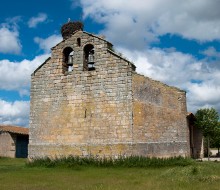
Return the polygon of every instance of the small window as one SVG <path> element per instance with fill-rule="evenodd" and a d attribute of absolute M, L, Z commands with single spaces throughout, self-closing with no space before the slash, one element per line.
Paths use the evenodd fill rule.
<path fill-rule="evenodd" d="M 94 46 L 91 44 L 87 44 L 84 48 L 84 70 L 90 71 L 95 70 L 95 63 L 94 54 L 95 54 L 94 50 Z"/>
<path fill-rule="evenodd" d="M 63 71 L 66 72 L 66 71 L 71 72 L 73 69 L 73 60 L 74 52 L 72 48 L 70 47 L 66 47 L 63 52 Z"/>
<path fill-rule="evenodd" d="M 79 38 L 77 38 L 77 44 L 80 48 L 81 44 L 81 39 Z"/>

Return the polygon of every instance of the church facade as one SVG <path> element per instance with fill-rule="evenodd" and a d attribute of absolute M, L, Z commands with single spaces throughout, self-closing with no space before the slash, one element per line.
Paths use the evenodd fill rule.
<path fill-rule="evenodd" d="M 31 98 L 30 121 L 29 144 L 29 158 L 40 157 L 60 157 L 72 155 L 83 156 L 113 157 L 134 155 L 152 157 L 190 156 L 189 131 L 186 118 L 186 96 L 185 92 L 177 88 L 169 86 L 136 73 L 134 64 L 114 52 L 112 44 L 101 37 L 86 32 L 82 30 L 82 25 L 78 22 L 69 22 L 62 27 L 63 41 L 53 47 L 51 57 L 46 60 L 41 66 L 36 69 L 32 75 L 31 84 Z"/>

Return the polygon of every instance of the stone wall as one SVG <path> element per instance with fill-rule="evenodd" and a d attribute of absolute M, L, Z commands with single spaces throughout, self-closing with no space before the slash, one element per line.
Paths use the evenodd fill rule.
<path fill-rule="evenodd" d="M 132 142 L 132 73 L 132 65 L 127 61 L 118 56 L 107 48 L 111 45 L 103 40 L 83 32 L 79 31 L 70 38 L 53 48 L 51 59 L 47 60 L 32 76 L 31 87 L 31 103 L 30 126 L 29 157 L 50 156 L 81 155 L 85 156 L 90 154 L 97 155 L 114 156 L 129 153 L 129 148 L 125 148 Z M 95 48 L 95 71 L 83 71 L 83 48 L 87 43 L 92 43 Z M 74 68 L 72 72 L 63 72 L 63 56 L 62 52 L 65 47 L 71 47 L 74 51 Z M 80 48 L 77 43 L 78 38 L 82 39 Z"/>
<path fill-rule="evenodd" d="M 186 101 L 185 92 L 173 87 L 171 87 L 138 74 L 133 74 L 133 107 L 134 121 L 133 126 L 134 142 L 137 147 L 135 154 L 147 156 L 167 157 L 172 156 L 189 156 L 189 130 L 187 125 L 186 116 Z"/>
<path fill-rule="evenodd" d="M 15 156 L 16 138 L 17 137 L 7 132 L 0 132 L 0 157 L 9 157 L 14 158 Z"/>

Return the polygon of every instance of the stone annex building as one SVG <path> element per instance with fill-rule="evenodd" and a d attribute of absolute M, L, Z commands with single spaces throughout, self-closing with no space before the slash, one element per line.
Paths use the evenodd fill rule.
<path fill-rule="evenodd" d="M 0 157 L 22 158 L 27 158 L 28 152 L 28 144 L 29 130 L 30 129 L 21 127 L 8 125 L 0 125 Z"/>
<path fill-rule="evenodd" d="M 31 102 L 30 121 L 29 158 L 50 156 L 49 157 L 74 155 L 87 156 L 111 157 L 116 158 L 120 155 L 125 156 L 134 155 L 163 157 L 178 156 L 190 156 L 190 144 L 189 129 L 186 118 L 186 96 L 185 92 L 177 88 L 168 86 L 160 82 L 151 79 L 135 72 L 135 66 L 130 62 L 113 51 L 113 45 L 102 37 L 88 33 L 83 30 L 83 25 L 79 22 L 70 22 L 62 26 L 62 31 L 63 41 L 52 48 L 52 55 L 41 66 L 36 69 L 32 75 L 31 86 Z"/>

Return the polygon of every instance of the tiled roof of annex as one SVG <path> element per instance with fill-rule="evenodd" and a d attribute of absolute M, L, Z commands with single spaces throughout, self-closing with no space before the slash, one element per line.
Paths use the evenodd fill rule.
<path fill-rule="evenodd" d="M 8 132 L 12 133 L 25 135 L 29 135 L 29 129 L 27 128 L 15 126 L 7 125 L 0 125 L 0 132 Z"/>

